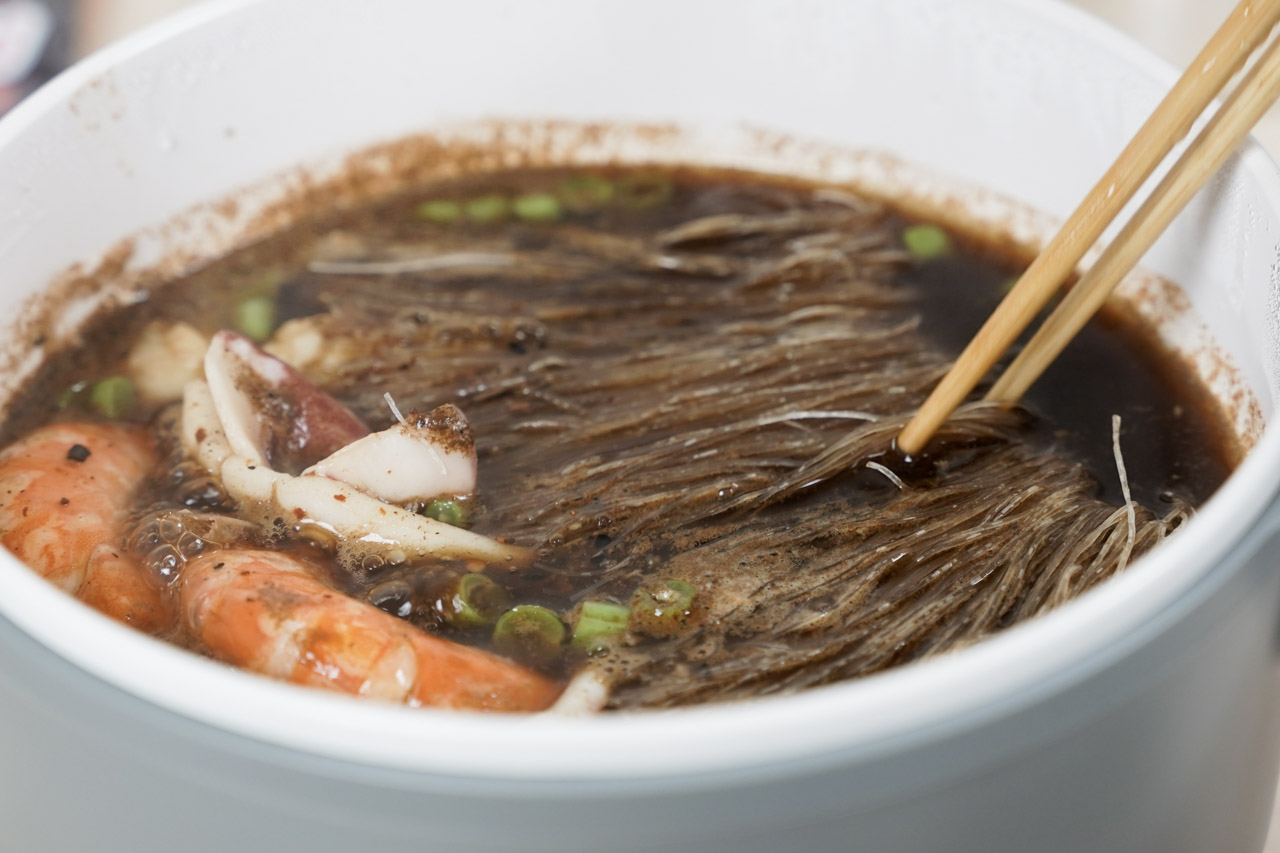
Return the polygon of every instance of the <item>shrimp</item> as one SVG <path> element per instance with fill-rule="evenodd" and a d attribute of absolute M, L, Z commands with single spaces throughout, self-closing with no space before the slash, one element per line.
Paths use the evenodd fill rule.
<path fill-rule="evenodd" d="M 176 617 L 161 582 L 122 549 L 129 499 L 155 464 L 158 455 L 146 431 L 138 426 L 82 422 L 54 424 L 42 427 L 0 452 L 0 543 L 44 578 L 107 615 L 150 634 L 164 633 Z"/>
<path fill-rule="evenodd" d="M 185 565 L 178 586 L 180 618 L 193 643 L 223 662 L 282 680 L 419 706 L 494 711 L 535 711 L 547 708 L 561 691 L 551 680 L 501 657 L 435 637 L 379 609 L 336 592 L 311 575 L 311 568 L 301 557 L 274 551 L 230 549 L 203 554 Z"/>

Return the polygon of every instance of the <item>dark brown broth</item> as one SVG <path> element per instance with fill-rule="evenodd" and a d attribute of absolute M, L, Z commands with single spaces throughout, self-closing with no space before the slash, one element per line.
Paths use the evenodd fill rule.
<path fill-rule="evenodd" d="M 1123 500 L 1111 445 L 1111 415 L 1122 416 L 1122 449 L 1134 499 L 1143 504 L 1167 503 L 1172 494 L 1199 505 L 1219 487 L 1231 470 L 1220 419 L 1186 365 L 1164 353 L 1152 330 L 1110 306 L 1088 324 L 1030 390 L 1023 403 L 1038 416 L 1033 432 L 1046 447 L 1060 447 L 1068 455 L 1085 460 L 1106 501 L 1119 505 Z M 997 248 L 970 244 L 965 253 L 948 255 L 911 268 L 904 280 L 922 292 L 922 331 L 953 359 L 996 307 L 1019 266 Z M 1000 364 L 1007 364 L 1025 341 L 1026 335 Z"/>
<path fill-rule="evenodd" d="M 620 249 L 612 267 L 597 258 L 616 249 L 566 250 L 574 264 L 591 255 L 580 274 L 534 271 L 522 279 L 451 272 L 391 279 L 317 274 L 302 269 L 317 240 L 334 228 L 363 235 L 375 255 L 391 244 L 430 240 L 437 251 L 475 251 L 471 243 L 502 240 L 506 251 L 537 257 L 581 232 L 635 239 L 695 218 L 723 213 L 774 215 L 808 197 L 811 187 L 783 180 L 707 171 L 642 172 L 602 169 L 595 173 L 617 182 L 639 176 L 660 189 L 673 180 L 670 196 L 659 190 L 635 204 L 611 203 L 556 224 L 431 225 L 413 213 L 422 198 L 463 198 L 554 189 L 569 173 L 551 170 L 466 179 L 368 209 L 328 216 L 212 265 L 130 313 L 100 319 L 87 331 L 85 348 L 51 361 L 14 407 L 6 428 L 10 435 L 44 419 L 66 416 L 54 404 L 61 388 L 115 372 L 132 336 L 152 318 L 188 321 L 209 333 L 232 322 L 231 302 L 245 292 L 275 286 L 280 320 L 333 312 L 360 314 L 371 338 L 403 331 L 406 341 L 384 346 L 404 364 L 345 365 L 324 383 L 376 429 L 392 422 L 381 393 L 390 390 L 404 410 L 457 402 L 476 427 L 481 475 L 475 530 L 542 548 L 539 562 L 526 572 L 491 572 L 517 602 L 543 604 L 568 618 L 582 599 L 625 601 L 641 577 L 669 574 L 698 578 L 706 596 L 727 595 L 734 566 L 682 568 L 684 555 L 709 553 L 734 537 L 718 516 L 702 527 L 636 528 L 644 513 L 616 512 L 630 491 L 624 480 L 605 495 L 546 494 L 550 522 L 535 517 L 533 498 L 588 451 L 573 429 L 594 423 L 580 412 L 620 402 L 625 389 L 561 391 L 558 368 L 540 374 L 534 366 L 548 359 L 625 365 L 626 349 L 694 347 L 721 334 L 746 272 L 723 276 L 673 275 Z M 1033 415 L 1019 439 L 1040 452 L 1079 459 L 1092 475 L 1096 496 L 1115 507 L 1123 501 L 1111 449 L 1111 415 L 1123 419 L 1122 443 L 1134 498 L 1154 510 L 1171 501 L 1199 504 L 1218 487 L 1229 471 L 1217 413 L 1203 405 L 1204 396 L 1158 348 L 1151 333 L 1113 312 L 1092 323 L 1036 386 L 1026 402 Z M 870 296 L 868 312 L 902 324 L 918 313 L 924 342 L 952 358 L 994 306 L 1020 265 L 1001 250 L 957 239 L 958 250 L 937 259 L 873 264 L 869 276 L 892 297 Z M 411 594 L 380 602 L 392 612 L 406 604 L 419 626 L 482 645 L 487 633 L 455 629 L 439 616 L 448 584 L 465 570 L 460 564 L 431 563 L 334 571 L 334 582 L 359 597 L 399 584 Z M 864 466 L 790 499 L 760 508 L 742 523 L 788 527 L 796 517 L 838 529 L 842 504 L 861 512 L 892 505 L 898 494 L 885 478 Z M 745 259 L 757 250 L 777 253 L 781 238 L 761 234 L 694 245 L 677 256 Z M 779 284 L 744 310 L 744 322 L 767 324 L 772 316 L 804 305 L 811 284 Z M 933 600 L 926 569 L 884 577 L 872 595 L 920 607 Z M 701 653 L 638 636 L 627 647 L 671 653 L 674 678 L 697 674 Z M 771 551 L 761 563 L 801 571 L 815 557 L 820 537 Z M 760 486 L 727 481 L 689 509 L 691 520 Z M 609 452 L 622 457 L 654 444 L 654 433 L 614 428 Z M 933 652 L 913 639 L 880 662 L 832 673 L 861 672 Z M 770 632 L 752 615 L 718 641 L 752 644 L 751 631 Z M 540 419 L 570 426 L 550 439 L 512 430 Z M 984 455 L 985 443 L 933 451 L 945 463 Z M 893 254 L 903 221 L 889 213 L 875 221 Z M 441 356 L 432 365 L 417 363 L 418 327 Z M 823 644 L 821 631 L 786 640 L 796 649 Z M 172 484 L 162 479 L 145 502 L 171 500 Z M 561 675 L 582 660 L 569 653 L 548 667 Z M 645 668 L 622 660 L 615 664 L 627 679 Z M 915 391 L 900 400 L 905 413 L 919 403 Z M 769 337 L 763 333 L 741 352 L 746 358 Z M 814 202 L 816 210 L 834 215 L 840 211 Z"/>

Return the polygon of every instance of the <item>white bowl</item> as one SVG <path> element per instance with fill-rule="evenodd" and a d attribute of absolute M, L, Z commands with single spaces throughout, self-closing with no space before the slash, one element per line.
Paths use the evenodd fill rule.
<path fill-rule="evenodd" d="M 1259 431 L 1277 392 L 1276 234 L 1280 233 L 1280 175 L 1257 149 L 1247 146 L 1148 256 L 1146 267 L 1181 282 L 1195 314 L 1174 310 L 1136 282 L 1129 293 L 1211 378 L 1255 446 L 1246 462 L 1178 537 L 1111 582 L 1060 609 L 977 646 L 870 678 L 789 697 L 679 711 L 578 719 L 481 717 L 389 707 L 266 682 L 152 641 L 85 610 L 9 558 L 0 564 L 0 840 L 13 850 L 345 850 L 428 847 L 458 851 L 538 850 L 1251 851 L 1262 847 L 1273 786 L 1280 718 L 1275 669 L 1280 580 L 1272 562 L 1280 437 Z M 298 189 L 339 175 L 353 153 L 414 134 L 479 141 L 502 131 L 550 160 L 647 159 L 739 165 L 912 189 L 923 204 L 963 203 L 978 218 L 1027 238 L 1046 229 L 1023 205 L 1060 218 L 1082 197 L 1174 78 L 1169 70 L 1099 23 L 1048 1 L 971 0 L 598 4 L 584 0 L 424 2 L 409 0 L 267 0 L 209 4 L 107 50 L 61 76 L 0 122 L 0 304 L 8 317 L 72 266 L 127 260 L 99 296 L 126 297 L 145 272 L 206 259 L 298 212 Z M 924 166 L 908 174 L 880 151 Z M 584 134 L 581 122 L 605 122 L 611 130 Z M 7 339 L 30 338 L 17 322 Z"/>

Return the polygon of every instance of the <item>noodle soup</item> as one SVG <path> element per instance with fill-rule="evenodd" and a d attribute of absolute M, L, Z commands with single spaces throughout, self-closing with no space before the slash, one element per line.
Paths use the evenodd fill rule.
<path fill-rule="evenodd" d="M 902 458 L 892 440 L 1017 274 L 1020 258 L 836 188 L 742 173 L 640 168 L 501 172 L 430 185 L 376 206 L 322 216 L 160 289 L 145 303 L 94 319 L 81 350 L 50 359 L 11 412 L 11 440 L 42 424 L 135 423 L 157 453 L 108 526 L 117 561 L 59 583 L 109 614 L 198 652 L 285 680 L 429 705 L 532 711 L 557 701 L 590 709 L 658 707 L 786 692 L 878 671 L 966 645 L 1055 606 L 1110 576 L 1169 535 L 1224 479 L 1233 460 L 1214 407 L 1174 375 L 1150 332 L 1117 311 L 1095 321 L 1018 411 L 968 404 L 919 458 Z M 63 439 L 70 470 L 109 457 L 95 442 Z M 4 542 L 22 555 L 29 529 L 10 523 Z M 439 662 L 465 649 L 456 673 Z M 62 496 L 44 512 L 68 518 Z M 10 515 L 29 507 L 10 492 Z M 224 579 L 239 566 L 244 588 Z"/>

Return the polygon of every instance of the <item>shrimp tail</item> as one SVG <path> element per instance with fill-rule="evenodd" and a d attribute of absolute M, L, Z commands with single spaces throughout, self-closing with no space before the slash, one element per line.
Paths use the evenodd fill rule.
<path fill-rule="evenodd" d="M 182 624 L 192 644 L 226 663 L 290 682 L 405 703 L 412 706 L 493 711 L 538 711 L 550 706 L 561 690 L 554 682 L 507 659 L 430 635 L 394 616 L 331 589 L 312 575 L 310 566 L 301 558 L 280 552 L 231 549 L 204 554 L 187 563 L 177 588 Z"/>

